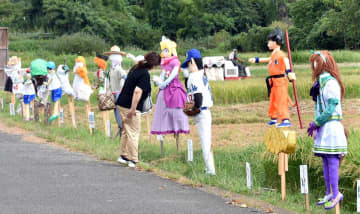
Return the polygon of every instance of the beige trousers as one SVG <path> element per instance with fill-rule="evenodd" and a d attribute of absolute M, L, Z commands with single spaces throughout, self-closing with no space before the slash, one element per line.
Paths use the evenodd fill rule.
<path fill-rule="evenodd" d="M 141 127 L 141 115 L 140 111 L 136 111 L 136 116 L 134 116 L 130 119 L 126 117 L 130 109 L 118 106 L 120 114 L 122 119 L 123 125 L 122 135 L 121 140 L 121 147 L 120 154 L 130 160 L 134 161 L 135 163 L 138 162 L 138 146 L 139 138 Z"/>

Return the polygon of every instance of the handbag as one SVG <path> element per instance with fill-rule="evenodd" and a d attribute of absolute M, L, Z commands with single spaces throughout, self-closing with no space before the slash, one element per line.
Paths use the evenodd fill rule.
<path fill-rule="evenodd" d="M 98 94 L 98 106 L 100 111 L 103 111 L 115 109 L 115 98 L 113 94 L 111 92 L 108 86 L 106 85 L 109 85 L 105 83 L 105 87 L 106 89 L 105 93 Z"/>
<path fill-rule="evenodd" d="M 151 111 L 153 106 L 152 98 L 151 94 L 151 90 L 148 94 L 148 95 L 145 99 L 143 103 L 142 109 L 141 113 L 144 114 L 145 114 Z"/>

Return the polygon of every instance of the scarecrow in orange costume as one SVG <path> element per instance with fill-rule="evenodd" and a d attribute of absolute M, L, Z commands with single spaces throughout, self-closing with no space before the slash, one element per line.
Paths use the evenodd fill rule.
<path fill-rule="evenodd" d="M 278 26 L 272 33 L 268 35 L 268 42 L 267 46 L 272 52 L 270 58 L 261 58 L 257 57 L 248 59 L 250 63 L 268 63 L 268 67 L 270 74 L 266 79 L 267 86 L 268 90 L 268 95 L 270 98 L 269 110 L 268 112 L 270 119 L 268 125 L 276 125 L 278 119 L 282 122 L 276 126 L 279 127 L 287 127 L 291 126 L 290 119 L 288 104 L 289 100 L 288 91 L 288 82 L 287 78 L 291 81 L 296 79 L 295 74 L 291 72 L 289 60 L 281 49 L 281 45 L 283 41 L 283 34 L 280 28 Z"/>
<path fill-rule="evenodd" d="M 73 71 L 75 75 L 73 82 L 73 87 L 75 94 L 75 98 L 76 100 L 89 101 L 90 95 L 94 92 L 91 90 L 90 83 L 88 77 L 88 72 L 86 66 L 86 61 L 83 56 L 78 56 L 75 61 L 76 61 Z"/>
<path fill-rule="evenodd" d="M 104 85 L 106 79 L 108 75 L 105 72 L 107 65 L 107 63 L 108 57 L 103 55 L 97 54 L 95 58 L 94 59 L 95 64 L 98 66 L 98 70 L 96 74 L 97 79 L 96 84 L 96 88 L 100 88 L 100 91 L 105 90 Z"/>

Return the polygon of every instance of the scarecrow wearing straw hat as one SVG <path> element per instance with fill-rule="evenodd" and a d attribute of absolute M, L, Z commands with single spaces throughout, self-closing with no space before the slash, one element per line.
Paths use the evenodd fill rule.
<path fill-rule="evenodd" d="M 267 86 L 268 90 L 268 96 L 270 97 L 270 101 L 268 114 L 270 118 L 268 125 L 276 125 L 278 120 L 278 119 L 282 122 L 276 126 L 279 127 L 287 127 L 291 126 L 290 119 L 289 109 L 288 105 L 289 101 L 288 90 L 288 79 L 291 81 L 296 79 L 295 74 L 291 72 L 289 60 L 281 49 L 281 45 L 283 42 L 283 34 L 280 28 L 278 26 L 273 32 L 268 35 L 268 42 L 267 46 L 273 52 L 269 58 L 261 58 L 257 57 L 248 59 L 250 63 L 268 63 L 268 67 L 270 75 L 266 79 Z"/>
<path fill-rule="evenodd" d="M 5 68 L 5 72 L 9 78 L 7 79 L 6 86 L 6 90 L 13 93 L 13 95 L 17 96 L 18 98 L 22 98 L 22 93 L 24 78 L 25 73 L 25 69 L 21 69 L 21 58 L 20 58 L 16 56 L 12 56 L 9 60 L 6 67 Z"/>
<path fill-rule="evenodd" d="M 23 86 L 24 79 L 25 69 L 21 69 L 21 58 L 20 58 L 16 56 L 12 56 L 9 60 L 6 67 L 5 68 L 5 73 L 7 74 L 8 78 L 6 83 L 5 90 L 10 92 L 11 96 L 11 103 L 13 104 L 14 108 L 14 113 L 15 113 L 15 109 L 16 99 L 22 100 L 23 96 Z M 16 112 L 20 113 L 21 111 L 21 105 L 18 105 L 18 107 L 16 110 Z"/>
<path fill-rule="evenodd" d="M 120 92 L 124 84 L 126 76 L 126 72 L 122 67 L 123 56 L 127 56 L 125 52 L 121 52 L 119 47 L 117 46 L 113 46 L 110 51 L 111 52 L 106 52 L 103 54 L 109 56 L 109 59 L 111 63 L 109 75 L 110 81 L 110 87 L 113 94 L 116 94 Z"/>
<path fill-rule="evenodd" d="M 118 97 L 125 82 L 125 81 L 127 74 L 125 70 L 122 67 L 123 56 L 126 56 L 126 53 L 121 51 L 119 47 L 115 45 L 115 46 L 111 47 L 110 51 L 103 54 L 109 56 L 109 59 L 111 63 L 109 71 L 110 87 L 111 91 L 115 98 L 116 101 Z M 118 131 L 116 135 L 121 135 L 122 123 L 121 117 L 119 112 L 117 108 L 115 108 L 114 111 L 115 116 L 118 126 Z"/>

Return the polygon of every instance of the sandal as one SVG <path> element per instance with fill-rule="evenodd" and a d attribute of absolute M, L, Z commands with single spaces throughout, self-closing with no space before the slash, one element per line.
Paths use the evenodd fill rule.
<path fill-rule="evenodd" d="M 342 200 L 344 196 L 339 192 L 335 199 L 332 200 L 327 202 L 325 205 L 325 209 L 327 210 L 332 209 Z"/>
<path fill-rule="evenodd" d="M 318 201 L 317 205 L 319 206 L 323 205 L 329 201 L 330 201 L 330 200 L 332 197 L 332 193 L 329 194 L 324 196 L 324 198 L 319 198 Z"/>

